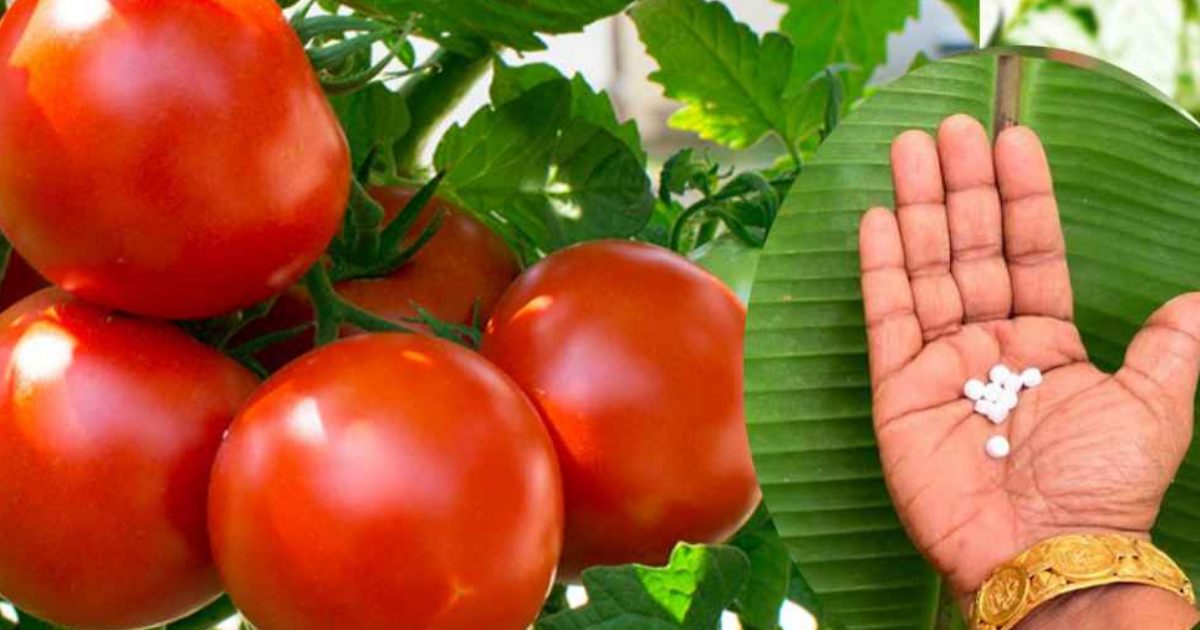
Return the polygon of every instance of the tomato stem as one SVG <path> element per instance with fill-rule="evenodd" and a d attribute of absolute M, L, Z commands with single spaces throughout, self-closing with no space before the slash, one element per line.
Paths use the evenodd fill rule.
<path fill-rule="evenodd" d="M 398 215 L 384 226 L 384 210 L 357 181 L 353 183 L 351 200 L 342 233 L 330 249 L 332 264 L 326 272 L 333 283 L 349 279 L 386 276 L 392 274 L 416 255 L 436 234 L 444 219 L 444 211 L 437 210 L 422 230 L 411 243 L 404 245 L 403 240 L 417 222 L 422 212 L 432 199 L 444 175 L 439 174 L 423 186 L 408 202 Z"/>
<path fill-rule="evenodd" d="M 467 53 L 442 48 L 435 52 L 426 63 L 434 69 L 413 76 L 400 88 L 399 93 L 407 103 L 412 121 L 409 130 L 395 145 L 395 153 L 397 164 L 397 175 L 401 177 L 415 177 L 421 169 L 421 160 L 425 147 L 438 125 L 458 104 L 467 93 L 484 74 L 493 55 L 493 49 L 489 44 L 479 43 L 477 52 Z"/>
<path fill-rule="evenodd" d="M 305 285 L 313 305 L 315 316 L 314 346 L 319 347 L 335 341 L 343 324 L 349 324 L 369 332 L 413 332 L 410 328 L 373 314 L 357 307 L 342 298 L 337 294 L 329 275 L 322 262 L 317 262 L 305 276 Z"/>
<path fill-rule="evenodd" d="M 234 318 L 216 341 L 216 346 L 220 349 L 226 348 L 231 341 L 251 323 L 268 315 L 273 308 L 279 296 L 276 296 L 236 313 Z"/>
<path fill-rule="evenodd" d="M 314 328 L 314 323 L 308 322 L 283 330 L 262 335 L 225 351 L 230 356 L 238 359 L 249 358 L 269 347 L 289 340 Z"/>

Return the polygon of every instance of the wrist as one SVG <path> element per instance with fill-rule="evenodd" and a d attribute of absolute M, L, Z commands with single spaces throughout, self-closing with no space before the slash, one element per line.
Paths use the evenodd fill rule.
<path fill-rule="evenodd" d="M 1016 537 L 1012 546 L 996 546 L 990 549 L 987 557 L 972 570 L 959 572 L 973 577 L 968 583 L 970 588 L 962 588 L 961 582 L 954 592 L 965 614 L 969 615 L 979 589 L 987 578 L 991 576 L 997 568 L 1005 564 L 1021 553 L 1044 541 L 1061 536 L 1073 534 L 1112 534 L 1148 542 L 1152 540 L 1149 531 L 1139 531 L 1089 526 L 1064 527 L 1060 526 L 1030 527 L 1023 528 L 1020 536 Z"/>
<path fill-rule="evenodd" d="M 1016 630 L 1052 630 L 1070 628 L 1103 628 L 1115 630 L 1154 628 L 1164 630 L 1189 630 L 1200 621 L 1200 613 L 1184 599 L 1175 594 L 1160 588 L 1136 584 L 1114 584 L 1066 594 L 1049 601 L 1036 609 L 1024 620 L 1016 626 Z"/>
<path fill-rule="evenodd" d="M 1193 607 L 1195 601 L 1191 585 L 1186 575 L 1166 554 L 1144 538 L 1110 532 L 1099 534 L 1069 534 L 1054 536 L 1034 544 L 997 568 L 981 587 L 969 612 L 974 628 L 991 630 L 1069 628 L 1082 623 L 1083 627 L 1126 628 L 1191 628 L 1200 618 Z"/>

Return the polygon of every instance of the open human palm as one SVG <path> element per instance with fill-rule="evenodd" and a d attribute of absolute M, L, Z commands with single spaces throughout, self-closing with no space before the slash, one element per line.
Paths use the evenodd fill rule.
<path fill-rule="evenodd" d="M 945 120 L 936 139 L 918 130 L 900 135 L 891 148 L 896 212 L 876 207 L 864 216 L 860 229 L 862 285 L 868 332 L 875 427 L 888 488 L 909 535 L 961 596 L 975 591 L 995 567 L 1041 539 L 1069 532 L 1112 532 L 1148 537 L 1163 497 L 1191 441 L 1194 392 L 1200 360 L 1200 293 L 1181 295 L 1153 314 L 1128 348 L 1123 368 L 1110 375 L 1092 365 L 1073 319 L 1073 302 L 1063 236 L 1046 158 L 1036 134 L 1017 126 L 1000 133 L 993 147 L 982 125 L 961 114 Z M 963 385 L 969 378 L 982 378 L 998 362 L 1017 370 L 1035 366 L 1045 374 L 1044 383 L 1025 392 L 1005 423 L 996 426 L 973 411 L 973 403 L 963 397 Z M 993 435 L 1005 435 L 1013 445 L 1010 457 L 989 459 L 983 445 Z"/>

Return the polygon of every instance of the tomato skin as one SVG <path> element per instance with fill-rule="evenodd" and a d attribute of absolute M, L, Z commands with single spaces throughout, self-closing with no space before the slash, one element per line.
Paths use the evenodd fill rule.
<path fill-rule="evenodd" d="M 243 409 L 222 446 L 214 468 L 209 507 L 212 547 L 229 595 L 259 630 L 394 629 L 522 630 L 534 620 L 550 585 L 561 545 L 562 507 L 560 479 L 552 445 L 532 405 L 508 378 L 476 353 L 442 340 L 420 335 L 396 333 L 365 335 L 339 341 L 302 357 L 272 377 Z"/>
<path fill-rule="evenodd" d="M 746 310 L 722 283 L 692 263 L 662 248 L 638 243 L 602 240 L 559 251 L 527 270 L 504 294 L 485 330 L 481 352 L 513 377 L 540 409 L 556 443 L 564 482 L 566 525 L 561 574 L 570 578 L 589 565 L 635 563 L 662 564 L 677 541 L 718 542 L 733 534 L 757 506 L 760 496 L 745 431 L 742 401 L 742 335 Z"/>
<path fill-rule="evenodd" d="M 17 0 L 0 25 L 0 226 L 19 252 L 43 275 L 78 297 L 124 311 L 169 319 L 206 317 L 248 306 L 292 285 L 320 255 L 340 227 L 348 194 L 350 165 L 346 140 L 294 33 L 272 0 Z"/>
<path fill-rule="evenodd" d="M 186 615 L 216 597 L 222 591 L 206 540 L 206 497 L 210 469 L 223 433 L 239 407 L 257 384 L 257 379 L 237 363 L 200 344 L 167 323 L 125 317 L 76 301 L 55 288 L 32 295 L 0 316 L 0 445 L 0 542 L 0 592 L 15 605 L 51 622 L 76 628 L 111 629 L 158 625 Z"/>
<path fill-rule="evenodd" d="M 436 212 L 443 211 L 443 221 L 434 236 L 398 270 L 383 278 L 357 279 L 337 283 L 334 288 L 342 297 L 359 307 L 420 332 L 428 332 L 427 326 L 407 320 L 418 316 L 417 305 L 443 322 L 472 325 L 478 304 L 478 320 L 484 323 L 503 292 L 521 270 L 516 256 L 502 239 L 481 222 L 443 199 L 435 197 L 423 210 L 408 235 L 409 240 L 418 237 Z M 255 337 L 313 322 L 312 306 L 304 289 L 295 287 L 280 296 L 268 316 L 250 324 L 236 341 L 247 341 Z M 313 335 L 309 332 L 266 348 L 255 356 L 267 369 L 276 370 L 312 349 Z M 391 221 L 416 193 L 411 187 L 374 187 L 368 191 L 384 207 L 386 220 Z M 346 327 L 342 335 L 360 334 L 359 330 Z"/>

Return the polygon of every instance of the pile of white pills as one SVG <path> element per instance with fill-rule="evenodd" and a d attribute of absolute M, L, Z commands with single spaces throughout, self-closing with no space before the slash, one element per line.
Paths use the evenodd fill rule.
<path fill-rule="evenodd" d="M 1028 368 L 1018 373 L 1014 372 L 1002 364 L 996 364 L 989 372 L 989 382 L 985 384 L 980 379 L 971 379 L 966 382 L 963 388 L 964 395 L 975 403 L 974 411 L 985 417 L 994 424 L 999 425 L 1005 422 L 1009 414 L 1018 404 L 1020 391 L 1024 388 L 1033 388 L 1042 383 L 1042 373 L 1036 368 Z M 1004 436 L 992 436 L 985 445 L 985 449 L 989 456 L 996 458 L 1006 457 L 1010 451 L 1010 444 Z"/>

